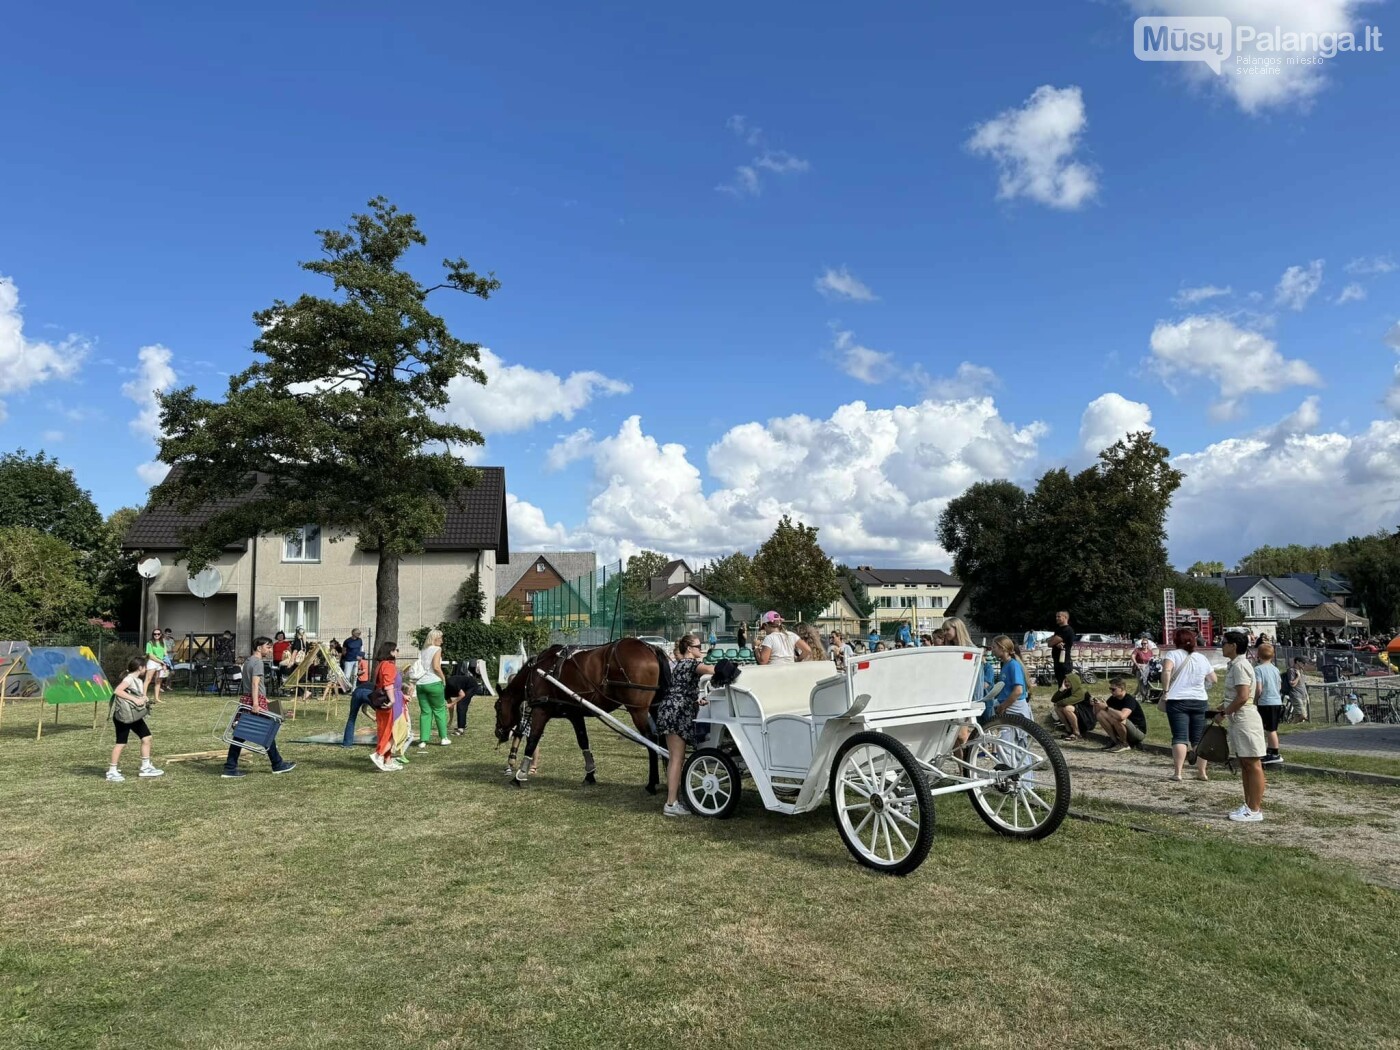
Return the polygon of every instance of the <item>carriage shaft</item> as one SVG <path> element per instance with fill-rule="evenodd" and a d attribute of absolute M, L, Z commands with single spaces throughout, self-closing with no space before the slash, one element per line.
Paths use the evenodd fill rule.
<path fill-rule="evenodd" d="M 655 742 L 638 733 L 633 727 L 627 726 L 597 705 L 591 702 L 569 688 L 552 675 L 542 669 L 537 669 L 538 674 L 562 692 L 596 716 L 620 735 L 633 741 L 651 750 L 663 758 L 669 758 L 669 751 Z"/>

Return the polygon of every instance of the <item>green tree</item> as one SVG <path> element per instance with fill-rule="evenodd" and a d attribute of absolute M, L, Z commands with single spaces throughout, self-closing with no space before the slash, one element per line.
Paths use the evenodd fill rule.
<path fill-rule="evenodd" d="M 1292 573 L 1317 573 L 1333 567 L 1334 557 L 1330 549 L 1322 546 L 1305 546 L 1297 544 L 1291 544 L 1283 547 L 1263 546 L 1244 556 L 1237 566 L 1237 573 L 1251 575 L 1284 575 Z"/>
<path fill-rule="evenodd" d="M 753 603 L 759 601 L 760 595 L 754 572 L 752 559 L 741 551 L 718 559 L 701 569 L 697 575 L 700 586 L 710 595 L 720 601 L 728 603 L 738 602 Z"/>
<path fill-rule="evenodd" d="M 480 584 L 479 573 L 475 571 L 463 581 L 454 599 L 454 604 L 459 620 L 482 620 L 486 610 L 486 598 Z"/>
<path fill-rule="evenodd" d="M 1196 561 L 1184 571 L 1186 576 L 1217 576 L 1225 572 L 1225 564 L 1221 561 Z"/>
<path fill-rule="evenodd" d="M 1351 586 L 1353 599 L 1370 620 L 1373 632 L 1384 633 L 1400 629 L 1400 530 L 1393 534 L 1381 533 L 1366 537 L 1353 537 L 1334 547 L 1336 572 L 1346 577 Z"/>
<path fill-rule="evenodd" d="M 1224 586 L 1206 579 L 1179 575 L 1167 583 L 1175 590 L 1177 608 L 1204 609 L 1210 610 L 1216 632 L 1225 628 L 1239 625 L 1243 619 L 1241 611 Z M 1157 620 L 1161 619 L 1160 609 Z"/>
<path fill-rule="evenodd" d="M 103 519 L 89 493 L 79 486 L 72 472 L 41 451 L 32 457 L 22 449 L 0 456 L 0 527 L 27 527 L 59 539 L 81 554 L 93 552 L 103 541 Z"/>
<path fill-rule="evenodd" d="M 651 594 L 651 579 L 661 574 L 670 559 L 656 551 L 644 550 L 630 557 L 622 574 L 622 600 L 623 604 L 622 629 L 634 634 L 660 632 L 669 634 L 683 622 L 685 613 L 683 603 L 674 600 L 660 601 Z"/>
<path fill-rule="evenodd" d="M 263 332 L 254 343 L 255 363 L 232 378 L 223 402 L 199 399 L 190 387 L 160 396 L 163 432 L 159 458 L 176 469 L 161 486 L 161 496 L 186 511 L 223 503 L 205 524 L 186 537 L 188 569 L 196 571 L 215 557 L 227 542 L 315 523 L 331 541 L 346 535 L 377 555 L 375 638 L 399 637 L 399 568 L 403 555 L 420 551 L 424 540 L 442 528 L 447 504 L 475 481 L 476 474 L 455 451 L 483 442 L 478 432 L 443 421 L 449 381 L 462 376 L 484 384 L 477 345 L 459 340 L 426 305 L 430 293 L 447 288 L 485 299 L 500 286 L 494 275 L 480 276 L 462 259 L 444 261 L 445 279 L 427 288 L 398 264 L 411 247 L 427 243 L 414 218 L 380 197 L 343 231 L 319 230 L 323 258 L 302 263 L 302 268 L 333 282 L 334 299 L 303 294 L 291 304 L 280 300 L 253 316 Z M 345 483 L 347 466 L 355 468 L 353 483 Z"/>
<path fill-rule="evenodd" d="M 971 607 L 978 624 L 996 629 L 1013 630 L 1029 622 L 1020 598 L 1019 561 L 1019 542 L 1022 534 L 1027 496 L 1021 488 L 1006 479 L 976 483 L 950 502 L 938 519 L 937 534 L 940 545 L 953 556 L 953 574 L 968 588 Z"/>
<path fill-rule="evenodd" d="M 85 629 L 94 597 L 93 587 L 84 577 L 77 553 L 63 540 L 27 526 L 0 528 L 0 637 L 35 641 L 57 633 Z"/>
<path fill-rule="evenodd" d="M 765 600 L 792 619 L 816 615 L 840 594 L 835 567 L 818 543 L 819 528 L 792 522 L 788 515 L 783 515 L 774 532 L 758 549 L 753 564 Z"/>
<path fill-rule="evenodd" d="M 101 542 L 91 555 L 92 579 L 95 590 L 94 612 L 103 617 L 112 618 L 119 626 L 136 623 L 139 618 L 141 582 L 130 554 L 121 548 L 122 539 L 141 512 L 138 508 L 119 508 L 104 523 L 101 533 Z"/>

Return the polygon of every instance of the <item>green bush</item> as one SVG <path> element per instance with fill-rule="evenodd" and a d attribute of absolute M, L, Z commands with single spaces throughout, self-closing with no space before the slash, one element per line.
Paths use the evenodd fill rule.
<path fill-rule="evenodd" d="M 109 682 L 114 688 L 126 674 L 126 667 L 131 658 L 142 655 L 144 651 L 137 646 L 119 641 L 109 637 L 103 641 L 101 648 L 100 662 Z"/>
<path fill-rule="evenodd" d="M 491 680 L 497 680 L 499 655 L 517 652 L 522 638 L 527 655 L 534 655 L 549 646 L 549 629 L 545 626 L 522 621 L 485 623 L 475 620 L 461 620 L 441 623 L 437 628 L 443 632 L 443 655 L 445 660 L 486 659 Z M 422 648 L 429 628 L 422 628 L 413 633 L 415 644 Z"/>

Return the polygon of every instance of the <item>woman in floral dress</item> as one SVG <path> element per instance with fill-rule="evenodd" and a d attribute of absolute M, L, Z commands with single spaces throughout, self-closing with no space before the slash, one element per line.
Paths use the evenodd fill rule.
<path fill-rule="evenodd" d="M 707 702 L 699 697 L 699 681 L 701 676 L 714 674 L 715 667 L 699 661 L 703 646 L 694 635 L 685 635 L 676 642 L 677 659 L 672 666 L 670 687 L 655 713 L 657 733 L 665 737 L 669 753 L 667 772 L 667 801 L 662 812 L 667 816 L 689 816 L 691 811 L 678 800 L 681 775 L 687 741 L 693 732 L 699 705 Z"/>

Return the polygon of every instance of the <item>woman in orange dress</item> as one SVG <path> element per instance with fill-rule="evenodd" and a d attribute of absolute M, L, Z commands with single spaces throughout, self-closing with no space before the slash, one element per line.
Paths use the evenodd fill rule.
<path fill-rule="evenodd" d="M 375 750 L 371 757 L 376 767 L 383 771 L 397 771 L 404 767 L 393 758 L 394 732 L 394 720 L 393 701 L 398 673 L 396 662 L 398 647 L 394 642 L 384 641 L 378 648 L 373 676 L 372 696 L 382 691 L 390 702 L 375 709 L 377 740 Z"/>

